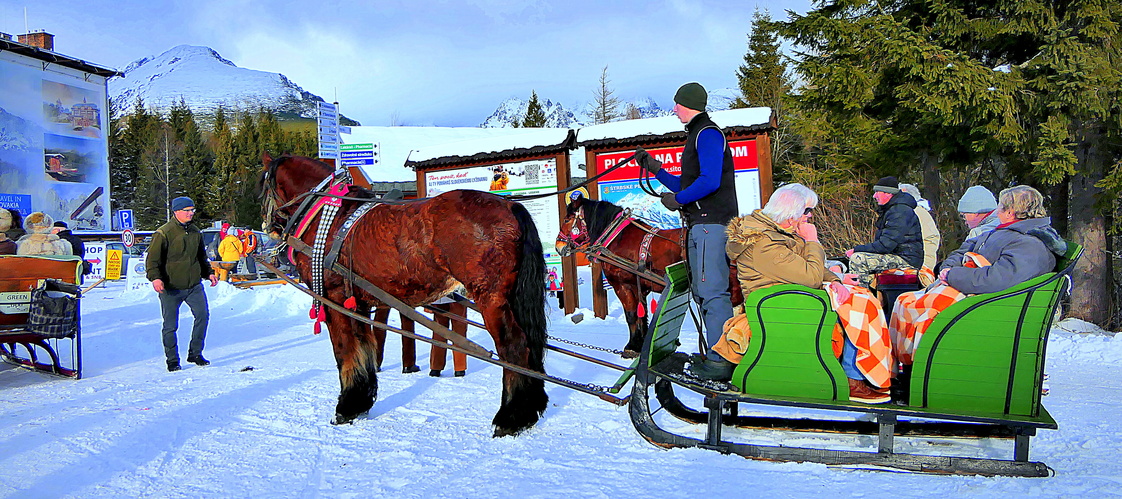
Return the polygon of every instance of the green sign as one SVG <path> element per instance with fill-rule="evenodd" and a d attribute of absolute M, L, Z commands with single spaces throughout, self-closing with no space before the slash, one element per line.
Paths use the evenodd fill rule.
<path fill-rule="evenodd" d="M 358 143 L 356 144 L 340 144 L 339 149 L 341 151 L 366 150 L 374 149 L 374 143 Z"/>

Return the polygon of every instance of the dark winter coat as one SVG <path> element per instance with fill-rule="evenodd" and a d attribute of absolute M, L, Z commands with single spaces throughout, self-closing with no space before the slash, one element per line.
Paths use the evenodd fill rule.
<path fill-rule="evenodd" d="M 62 239 L 69 241 L 74 255 L 84 259 L 85 251 L 84 241 L 69 230 L 61 230 L 57 235 Z M 87 262 L 83 262 L 83 275 L 91 273 L 91 265 Z"/>
<path fill-rule="evenodd" d="M 1022 220 L 1005 227 L 1001 227 L 964 242 L 963 246 L 953 252 L 942 264 L 943 268 L 950 268 L 946 278 L 950 286 L 964 293 L 970 294 L 998 292 L 1055 270 L 1056 257 L 1066 254 L 1067 244 L 1050 225 L 1050 217 Z M 963 257 L 966 252 L 978 253 L 987 259 L 991 265 L 979 268 L 963 268 Z"/>
<path fill-rule="evenodd" d="M 207 279 L 213 272 L 203 246 L 202 235 L 198 228 L 193 224 L 184 225 L 173 219 L 159 228 L 152 238 L 146 263 L 146 277 L 150 282 L 160 278 L 168 289 L 185 290 L 199 284 L 202 279 Z"/>
<path fill-rule="evenodd" d="M 874 239 L 871 243 L 856 246 L 853 251 L 880 254 L 894 254 L 900 256 L 916 269 L 921 268 L 924 260 L 924 241 L 920 221 L 914 210 L 917 205 L 914 197 L 903 191 L 897 193 L 886 203 L 878 207 L 880 215 L 875 225 L 876 229 Z"/>

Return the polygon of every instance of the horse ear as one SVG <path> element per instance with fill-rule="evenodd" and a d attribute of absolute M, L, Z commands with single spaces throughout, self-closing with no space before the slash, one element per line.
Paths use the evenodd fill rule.
<path fill-rule="evenodd" d="M 273 160 L 273 159 L 270 154 L 266 151 L 264 153 L 263 151 L 262 159 L 263 169 L 268 169 L 269 165 Z"/>

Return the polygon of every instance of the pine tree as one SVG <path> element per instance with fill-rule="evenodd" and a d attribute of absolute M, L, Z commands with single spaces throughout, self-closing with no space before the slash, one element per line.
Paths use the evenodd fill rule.
<path fill-rule="evenodd" d="M 965 172 L 984 167 L 990 181 L 1032 183 L 1045 187 L 1062 184 L 1075 171 L 1069 186 L 1053 191 L 1064 204 L 1071 193 L 1072 238 L 1088 249 L 1077 273 L 1072 310 L 1102 325 L 1111 314 L 1112 268 L 1107 254 L 1106 219 L 1093 201 L 1100 185 L 1111 189 L 1111 170 L 1119 164 L 1119 122 L 1119 55 L 1122 8 L 1117 2 L 981 3 L 958 0 L 883 2 L 859 0 L 823 3 L 809 13 L 779 24 L 779 32 L 802 48 L 797 68 L 806 84 L 798 100 L 803 111 L 821 116 L 836 134 L 823 143 L 851 164 L 885 173 L 923 175 L 925 195 L 936 206 L 953 206 L 952 202 L 939 203 L 947 171 Z M 1054 220 L 1062 228 L 1068 216 L 1062 205 Z"/>
<path fill-rule="evenodd" d="M 618 110 L 619 104 L 619 99 L 614 96 L 614 91 L 609 88 L 610 81 L 608 78 L 608 66 L 603 67 L 599 80 L 599 84 L 597 88 L 594 92 L 594 105 L 591 116 L 595 124 L 602 124 L 618 120 L 621 116 Z"/>
<path fill-rule="evenodd" d="M 740 94 L 730 106 L 734 109 L 752 107 L 767 107 L 771 109 L 776 121 L 776 131 L 772 134 L 771 153 L 774 179 L 781 182 L 789 180 L 790 176 L 788 164 L 802 144 L 801 138 L 793 131 L 784 102 L 791 94 L 794 82 L 780 48 L 775 27 L 769 15 L 757 9 L 754 13 L 751 32 L 748 38 L 748 48 L 741 65 L 736 72 Z"/>
<path fill-rule="evenodd" d="M 521 127 L 544 127 L 546 124 L 546 117 L 544 113 L 535 91 L 532 91 L 532 95 L 530 100 L 528 103 L 525 116 L 521 123 Z"/>

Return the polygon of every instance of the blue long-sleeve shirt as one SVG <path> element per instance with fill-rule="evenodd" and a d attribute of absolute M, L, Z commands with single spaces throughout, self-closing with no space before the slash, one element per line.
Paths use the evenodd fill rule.
<path fill-rule="evenodd" d="M 676 193 L 675 200 L 681 204 L 687 204 L 703 198 L 716 191 L 720 186 L 725 143 L 724 138 L 720 131 L 711 127 L 700 132 L 697 138 L 697 151 L 700 168 L 699 176 L 687 189 L 682 189 L 679 176 L 671 174 L 665 170 L 660 170 L 655 177 L 665 186 Z"/>

